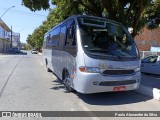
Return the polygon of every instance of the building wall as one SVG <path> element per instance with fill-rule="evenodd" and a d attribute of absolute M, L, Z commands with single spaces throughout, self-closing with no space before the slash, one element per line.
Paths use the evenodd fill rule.
<path fill-rule="evenodd" d="M 0 53 L 4 53 L 9 52 L 10 48 L 10 41 L 5 39 L 0 38 Z"/>
<path fill-rule="evenodd" d="M 0 53 L 4 53 L 9 52 L 10 48 L 10 44 L 9 35 L 10 30 L 6 24 L 0 19 Z"/>
<path fill-rule="evenodd" d="M 9 38 L 9 33 L 4 29 L 0 26 L 0 38 L 7 38 L 5 39 Z"/>
<path fill-rule="evenodd" d="M 8 37 L 8 32 L 5 30 L 0 26 L 0 53 L 4 53 L 9 52 L 10 48 L 10 40 L 8 39 L 9 35 Z"/>
<path fill-rule="evenodd" d="M 135 37 L 136 42 L 138 47 L 140 51 L 150 51 L 150 49 L 152 46 L 155 47 L 160 47 L 160 28 L 158 28 L 154 30 L 149 30 L 145 27 L 140 34 Z"/>

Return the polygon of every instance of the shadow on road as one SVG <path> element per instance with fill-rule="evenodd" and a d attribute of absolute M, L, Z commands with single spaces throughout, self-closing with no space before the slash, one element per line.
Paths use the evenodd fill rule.
<path fill-rule="evenodd" d="M 142 96 L 142 95 L 137 93 L 133 91 L 128 91 L 124 92 L 109 92 L 103 93 L 87 94 L 77 94 L 79 98 L 83 100 L 86 103 L 92 105 L 119 105 L 125 104 L 136 103 L 146 101 L 151 99 L 150 97 L 146 96 Z"/>
<path fill-rule="evenodd" d="M 68 92 L 65 86 L 62 81 L 63 80 L 61 80 L 57 78 L 56 80 L 52 81 L 52 83 L 53 81 L 55 86 L 50 89 L 57 90 L 63 89 L 65 93 L 71 93 L 69 92 Z M 71 92 L 73 93 L 77 92 L 75 91 Z"/>
<path fill-rule="evenodd" d="M 77 96 L 86 103 L 92 105 L 119 105 L 135 103 L 146 101 L 151 99 L 153 99 L 147 96 L 144 96 L 133 91 L 128 91 L 124 92 L 109 92 L 101 93 L 87 94 L 83 94 L 76 92 L 71 92 Z M 50 89 L 57 90 L 63 89 L 66 92 L 64 93 L 68 93 L 64 85 L 61 80 L 57 79 L 53 81 L 55 86 L 52 88 Z"/>
<path fill-rule="evenodd" d="M 56 83 L 54 84 L 55 86 L 50 89 L 54 89 L 53 90 L 65 89 L 65 87 L 63 83 L 62 84 L 62 80 L 61 82 L 58 78 L 56 80 L 52 81 L 52 82 Z"/>

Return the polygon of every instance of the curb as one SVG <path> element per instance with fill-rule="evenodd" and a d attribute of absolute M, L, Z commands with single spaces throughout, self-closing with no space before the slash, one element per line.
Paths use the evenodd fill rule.
<path fill-rule="evenodd" d="M 156 88 L 152 88 L 147 86 L 141 85 L 140 85 L 139 89 L 136 90 L 137 93 L 138 91 L 138 93 L 146 95 L 151 97 L 160 101 L 160 90 Z"/>

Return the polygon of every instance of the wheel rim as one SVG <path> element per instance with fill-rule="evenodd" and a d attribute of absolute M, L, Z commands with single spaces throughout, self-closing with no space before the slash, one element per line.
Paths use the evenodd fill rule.
<path fill-rule="evenodd" d="M 69 91 L 70 93 L 71 89 L 72 91 L 71 84 L 69 77 L 66 77 L 64 80 L 64 84 L 68 92 Z"/>

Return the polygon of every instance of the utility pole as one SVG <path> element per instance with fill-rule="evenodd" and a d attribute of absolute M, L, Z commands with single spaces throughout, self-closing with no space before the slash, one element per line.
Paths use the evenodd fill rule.
<path fill-rule="evenodd" d="M 10 47 L 12 52 L 12 25 L 11 27 L 11 42 Z"/>

